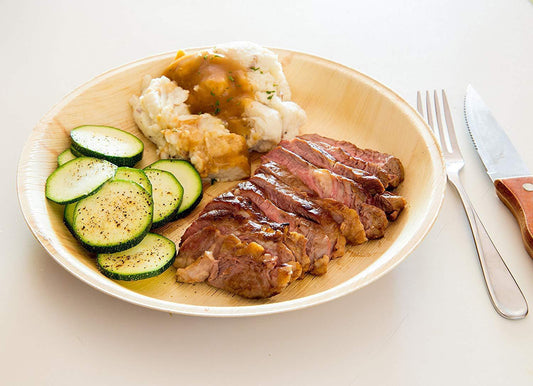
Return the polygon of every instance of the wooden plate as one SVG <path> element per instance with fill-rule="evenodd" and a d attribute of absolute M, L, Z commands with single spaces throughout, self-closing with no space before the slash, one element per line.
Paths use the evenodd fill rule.
<path fill-rule="evenodd" d="M 240 316 L 266 314 L 298 309 L 321 303 L 357 290 L 380 277 L 402 261 L 420 242 L 430 229 L 437 215 L 443 198 L 445 178 L 442 156 L 434 138 L 424 121 L 407 103 L 391 90 L 365 75 L 335 63 L 311 55 L 276 49 L 293 93 L 293 100 L 306 110 L 309 119 L 302 132 L 314 132 L 392 154 L 400 158 L 405 167 L 406 178 L 397 191 L 408 199 L 408 206 L 396 222 L 391 224 L 383 239 L 348 248 L 345 256 L 330 263 L 329 272 L 321 277 L 308 276 L 292 284 L 282 293 L 269 299 L 251 300 L 232 295 L 204 284 L 191 285 L 175 283 L 175 269 L 171 268 L 158 277 L 134 282 L 112 281 L 98 272 L 93 257 L 82 249 L 62 223 L 63 208 L 46 200 L 44 190 L 45 179 L 57 167 L 56 156 L 70 145 L 69 130 L 81 124 L 98 124 L 116 126 L 139 136 L 145 142 L 145 155 L 139 166 L 143 167 L 156 159 L 155 146 L 142 136 L 134 123 L 128 101 L 132 95 L 139 93 L 142 78 L 146 73 L 157 77 L 173 58 L 174 52 L 143 59 L 102 74 L 74 91 L 53 108 L 35 127 L 23 150 L 18 171 L 18 194 L 23 213 L 30 228 L 38 240 L 54 259 L 72 274 L 101 291 L 138 305 L 169 312 L 205 316 Z M 231 184 L 219 183 L 206 189 L 202 203 L 188 218 L 172 223 L 161 229 L 162 233 L 178 242 L 183 231 L 210 199 L 228 188 Z"/>

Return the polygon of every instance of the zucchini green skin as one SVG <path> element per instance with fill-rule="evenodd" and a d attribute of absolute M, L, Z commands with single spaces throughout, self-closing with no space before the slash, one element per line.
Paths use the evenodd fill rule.
<path fill-rule="evenodd" d="M 63 221 L 68 230 L 74 235 L 73 225 L 73 221 L 75 209 L 77 203 L 75 202 L 65 205 L 64 210 Z"/>
<path fill-rule="evenodd" d="M 152 184 L 152 197 L 154 201 L 154 217 L 152 225 L 152 229 L 160 227 L 174 220 L 179 209 L 180 208 L 183 196 L 183 188 L 179 181 L 174 176 L 172 173 L 166 171 L 155 169 L 145 169 L 145 173 Z M 168 183 L 173 185 L 171 187 L 177 191 L 172 196 L 177 198 L 177 200 L 166 214 L 161 217 L 156 216 L 156 212 L 158 211 L 160 202 L 158 200 L 156 191 L 166 188 L 161 186 L 157 179 L 162 177 L 167 180 Z"/>
<path fill-rule="evenodd" d="M 195 208 L 201 201 L 203 197 L 203 187 L 201 178 L 198 172 L 191 163 L 185 160 L 169 159 L 165 159 L 163 160 L 159 160 L 146 167 L 145 169 L 155 169 L 167 171 L 173 174 L 182 185 L 184 190 L 184 195 L 181 206 L 176 214 L 174 219 L 182 218 L 186 216 L 195 209 Z"/>
<path fill-rule="evenodd" d="M 98 125 L 84 125 L 72 129 L 70 134 L 72 141 L 71 147 L 73 148 L 75 152 L 88 156 L 96 158 L 104 159 L 118 166 L 132 167 L 141 160 L 143 155 L 144 145 L 140 139 L 125 131 L 114 127 Z M 108 132 L 108 136 L 113 136 L 113 134 L 120 133 L 120 135 L 127 137 L 129 141 L 136 144 L 139 148 L 138 152 L 130 156 L 120 155 L 109 153 L 104 153 L 93 149 L 89 146 L 80 143 L 77 135 L 80 130 L 90 130 L 91 128 L 104 129 Z"/>
<path fill-rule="evenodd" d="M 97 266 L 100 272 L 111 279 L 118 280 L 129 281 L 140 280 L 156 276 L 167 270 L 174 262 L 176 255 L 176 247 L 174 242 L 161 235 L 152 233 L 148 233 L 143 241 L 136 246 L 127 250 L 121 252 L 110 254 L 97 254 Z M 137 259 L 133 264 L 137 263 L 141 265 L 145 263 L 144 257 L 148 259 L 153 256 L 142 256 L 144 252 L 148 254 L 153 253 L 156 246 L 152 245 L 155 242 L 159 242 L 160 248 L 165 248 L 166 250 L 154 252 L 163 252 L 163 256 L 156 256 L 153 258 L 159 258 L 164 264 L 147 269 L 141 266 L 136 272 L 125 273 L 123 268 L 129 260 Z"/>
<path fill-rule="evenodd" d="M 53 172 L 50 175 L 47 179 L 45 186 L 45 196 L 50 200 L 59 204 L 67 204 L 75 202 L 87 197 L 97 192 L 107 181 L 113 177 L 117 169 L 116 165 L 112 164 L 105 160 L 97 159 L 90 157 L 77 157 L 60 166 Z M 56 182 L 56 178 L 60 179 L 62 173 L 68 174 L 68 170 L 72 168 L 76 169 L 76 164 L 85 164 L 95 163 L 99 163 L 108 170 L 103 175 L 102 179 L 90 189 L 88 189 L 75 195 L 67 196 L 60 199 L 54 194 L 58 189 L 54 188 L 54 184 L 60 183 L 61 181 Z M 79 169 L 83 169 L 83 165 L 77 168 Z M 72 179 L 77 177 L 71 175 Z"/>
<path fill-rule="evenodd" d="M 124 180 L 110 180 L 98 192 L 80 201 L 76 205 L 73 218 L 72 230 L 74 235 L 84 248 L 91 252 L 98 253 L 110 253 L 119 252 L 133 247 L 142 241 L 151 228 L 153 213 L 153 203 L 151 195 L 143 188 L 135 182 Z M 139 229 L 132 233 L 128 230 L 115 229 L 111 232 L 106 226 L 113 223 L 117 224 L 123 221 L 129 224 L 136 224 L 132 211 L 131 200 L 138 200 L 139 210 L 142 215 L 138 225 Z M 96 233 L 100 230 L 99 235 L 95 237 L 88 233 L 92 229 Z M 129 196 L 120 194 L 121 190 L 129 190 Z M 105 239 L 110 241 L 101 241 Z"/>
<path fill-rule="evenodd" d="M 73 155 L 77 157 L 81 157 L 85 155 L 81 153 L 74 148 L 73 148 L 71 144 L 70 150 Z"/>
<path fill-rule="evenodd" d="M 119 179 L 132 181 L 140 185 L 150 194 L 152 194 L 152 186 L 150 181 L 143 170 L 134 168 L 126 167 L 118 167 L 114 176 L 113 179 Z"/>
<path fill-rule="evenodd" d="M 70 149 L 71 148 L 69 148 L 60 153 L 57 158 L 58 166 L 60 166 L 71 160 L 75 158 L 77 158 L 77 156 L 72 153 Z"/>

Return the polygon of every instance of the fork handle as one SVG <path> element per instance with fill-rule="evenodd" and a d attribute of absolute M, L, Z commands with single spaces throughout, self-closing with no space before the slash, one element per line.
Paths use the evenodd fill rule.
<path fill-rule="evenodd" d="M 528 306 L 526 300 L 516 282 L 489 236 L 486 230 L 474 209 L 463 187 L 458 175 L 449 175 L 449 180 L 456 189 L 461 199 L 470 224 L 484 278 L 490 297 L 492 303 L 497 312 L 502 316 L 509 319 L 522 319 L 528 314 Z"/>
<path fill-rule="evenodd" d="M 494 182 L 498 196 L 503 203 L 507 206 L 519 223 L 525 248 L 529 255 L 533 258 L 533 177 L 520 177 L 497 180 Z"/>

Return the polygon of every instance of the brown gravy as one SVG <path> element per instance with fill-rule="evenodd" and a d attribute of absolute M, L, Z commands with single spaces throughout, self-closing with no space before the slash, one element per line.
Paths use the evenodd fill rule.
<path fill-rule="evenodd" d="M 189 91 L 189 96 L 186 102 L 192 114 L 209 113 L 220 118 L 227 123 L 228 129 L 232 132 L 246 137 L 250 131 L 248 124 L 242 117 L 246 103 L 253 99 L 253 89 L 246 76 L 246 69 L 237 62 L 223 55 L 208 51 L 185 55 L 181 50 L 169 67 L 165 70 L 164 75 L 175 82 L 181 87 Z"/>

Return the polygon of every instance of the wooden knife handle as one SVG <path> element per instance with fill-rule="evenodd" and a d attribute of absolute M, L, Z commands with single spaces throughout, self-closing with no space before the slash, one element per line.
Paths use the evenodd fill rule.
<path fill-rule="evenodd" d="M 494 182 L 498 196 L 503 203 L 508 207 L 518 221 L 521 231 L 524 244 L 529 255 L 533 258 L 533 175 L 526 177 L 520 177 L 497 180 Z"/>

